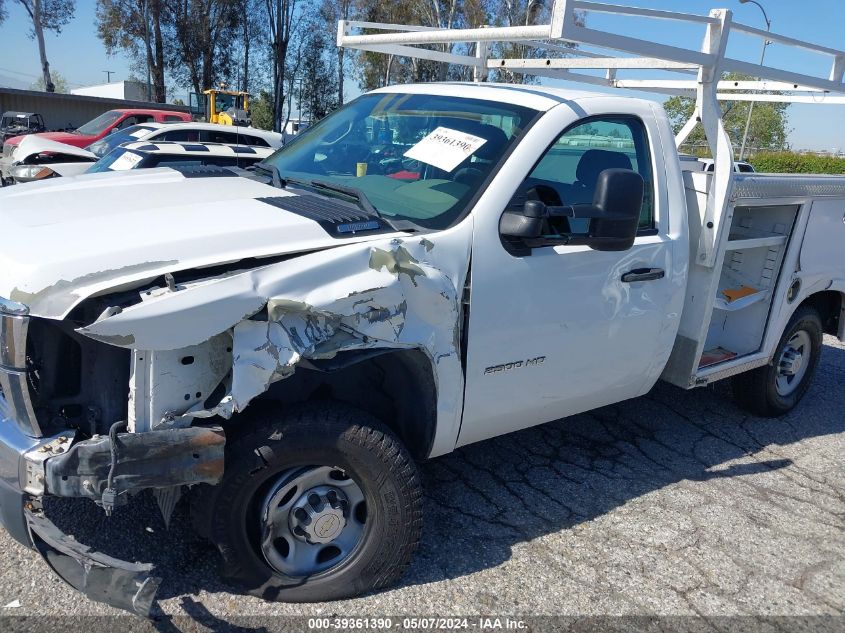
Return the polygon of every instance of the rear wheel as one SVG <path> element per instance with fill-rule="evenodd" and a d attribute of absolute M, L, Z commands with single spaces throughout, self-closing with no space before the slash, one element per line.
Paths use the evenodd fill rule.
<path fill-rule="evenodd" d="M 330 404 L 304 408 L 278 419 L 261 419 L 253 431 L 234 440 L 228 445 L 224 480 L 217 486 L 204 488 L 193 500 L 194 517 L 199 529 L 216 544 L 224 559 L 224 575 L 245 587 L 249 592 L 267 599 L 297 602 L 324 601 L 354 596 L 395 582 L 408 565 L 419 540 L 422 520 L 421 489 L 415 465 L 397 438 L 368 414 L 339 404 Z"/>
<path fill-rule="evenodd" d="M 823 335 L 823 326 L 818 312 L 808 305 L 798 309 L 790 320 L 781 339 L 770 364 L 734 377 L 732 383 L 734 396 L 738 404 L 752 413 L 765 417 L 774 417 L 785 414 L 797 405 L 809 387 L 820 357 Z"/>

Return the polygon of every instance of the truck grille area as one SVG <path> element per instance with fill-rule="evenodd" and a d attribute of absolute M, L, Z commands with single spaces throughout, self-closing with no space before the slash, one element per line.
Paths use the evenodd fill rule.
<path fill-rule="evenodd" d="M 26 365 L 27 385 L 39 426 L 55 431 L 70 428 L 78 429 L 88 435 L 108 432 L 108 428 L 114 421 L 126 419 L 127 408 L 130 355 L 129 351 L 97 342 L 77 334 L 73 323 L 31 318 L 27 342 Z"/>
<path fill-rule="evenodd" d="M 22 431 L 28 435 L 38 437 L 41 433 L 32 405 L 31 396 L 27 382 L 26 357 L 26 343 L 30 319 L 27 315 L 25 306 L 0 300 L 0 415 L 6 419 L 10 419 L 20 426 Z"/>

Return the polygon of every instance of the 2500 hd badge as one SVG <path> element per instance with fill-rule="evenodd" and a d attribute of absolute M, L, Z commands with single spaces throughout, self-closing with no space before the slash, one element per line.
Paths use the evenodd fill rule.
<path fill-rule="evenodd" d="M 546 356 L 540 356 L 534 358 L 501 364 L 487 367 L 484 371 L 484 375 L 507 371 L 524 367 L 540 365 L 544 363 Z"/>

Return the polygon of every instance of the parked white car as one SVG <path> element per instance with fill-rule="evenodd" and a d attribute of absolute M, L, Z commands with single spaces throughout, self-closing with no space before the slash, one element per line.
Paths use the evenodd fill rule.
<path fill-rule="evenodd" d="M 754 173 L 756 170 L 751 164 L 745 161 L 734 161 L 734 171 L 740 173 Z M 714 171 L 715 164 L 712 158 L 699 158 L 698 161 L 701 166 L 701 171 L 710 172 Z"/>
<path fill-rule="evenodd" d="M 23 139 L 11 156 L 5 158 L 4 172 L 16 183 L 28 182 L 49 177 L 77 175 L 85 172 L 95 162 L 118 146 L 141 140 L 243 145 L 255 147 L 275 149 L 281 147 L 284 138 L 281 134 L 258 129 L 192 122 L 182 123 L 151 123 L 138 124 L 113 133 L 83 149 L 37 136 L 30 136 Z"/>
<path fill-rule="evenodd" d="M 213 166 L 246 168 L 262 161 L 273 153 L 272 148 L 206 143 L 193 143 L 136 141 L 118 147 L 94 163 L 84 162 L 41 165 L 20 165 L 13 168 L 12 173 L 17 183 L 37 181 L 64 176 L 75 176 L 86 174 L 160 167 L 188 168 Z"/>
<path fill-rule="evenodd" d="M 108 136 L 90 145 L 86 148 L 100 158 L 117 146 L 137 140 L 191 142 L 244 145 L 279 149 L 283 144 L 284 138 L 282 134 L 252 127 L 231 126 L 197 122 L 186 123 L 148 123 L 136 125 Z"/>

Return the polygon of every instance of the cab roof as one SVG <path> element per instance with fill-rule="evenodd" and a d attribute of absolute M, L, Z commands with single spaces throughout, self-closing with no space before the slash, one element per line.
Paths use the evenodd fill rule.
<path fill-rule="evenodd" d="M 114 108 L 110 111 L 118 112 L 125 114 L 163 114 L 186 117 L 186 121 L 190 121 L 190 113 L 178 110 L 173 110 L 154 108 Z"/>
<path fill-rule="evenodd" d="M 374 90 L 373 93 L 400 93 L 423 94 L 472 98 L 499 102 L 526 107 L 542 111 L 546 111 L 560 104 L 594 98 L 615 99 L 629 103 L 633 100 L 627 96 L 618 96 L 605 93 L 585 91 L 530 84 L 515 84 L 486 82 L 482 83 L 468 82 L 433 82 L 416 84 L 394 85 Z M 645 98 L 637 101 L 647 101 Z"/>

